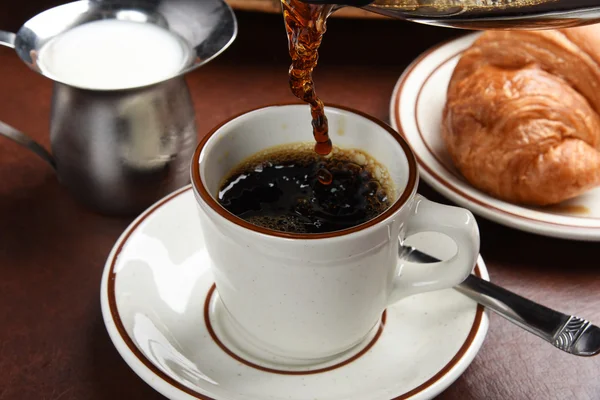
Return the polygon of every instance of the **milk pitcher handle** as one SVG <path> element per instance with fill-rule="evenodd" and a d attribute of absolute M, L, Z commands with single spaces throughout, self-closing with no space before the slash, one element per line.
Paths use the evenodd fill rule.
<path fill-rule="evenodd" d="M 47 150 L 28 136 L 14 128 L 0 121 L 0 135 L 12 140 L 35 153 L 45 161 L 52 166 L 53 169 L 56 169 L 55 160 Z M 0 44 L 10 48 L 14 48 L 16 35 L 13 33 L 0 30 Z"/>
<path fill-rule="evenodd" d="M 15 48 L 15 42 L 16 36 L 14 33 L 0 30 L 0 45 L 2 45 L 11 48 Z"/>
<path fill-rule="evenodd" d="M 12 140 L 24 147 L 30 150 L 36 154 L 50 165 L 54 169 L 56 169 L 55 161 L 51 154 L 43 147 L 32 139 L 26 135 L 12 127 L 0 121 L 0 135 Z"/>

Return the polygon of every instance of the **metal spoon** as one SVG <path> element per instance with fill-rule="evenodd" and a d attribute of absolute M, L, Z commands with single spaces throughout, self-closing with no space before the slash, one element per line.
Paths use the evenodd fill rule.
<path fill-rule="evenodd" d="M 464 282 L 456 286 L 455 289 L 465 295 L 510 321 L 550 343 L 557 348 L 571 354 L 579 356 L 593 356 L 600 353 L 600 328 L 577 316 L 567 315 L 543 306 L 471 274 Z M 400 245 L 400 256 L 405 260 L 418 263 L 427 263 L 438 262 L 439 260 L 413 247 Z"/>

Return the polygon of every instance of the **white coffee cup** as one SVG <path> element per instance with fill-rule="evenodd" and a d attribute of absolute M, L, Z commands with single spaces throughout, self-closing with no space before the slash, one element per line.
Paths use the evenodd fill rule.
<path fill-rule="evenodd" d="M 479 250 L 479 235 L 477 223 L 469 210 L 433 203 L 417 194 L 418 170 L 414 155 L 403 138 L 384 123 L 359 112 L 341 107 L 326 107 L 333 144 L 341 148 L 358 148 L 369 154 L 387 168 L 396 189 L 395 201 L 390 208 L 373 220 L 350 229 L 324 234 L 292 234 L 269 230 L 250 224 L 225 210 L 216 199 L 223 180 L 242 160 L 270 147 L 283 144 L 312 141 L 309 106 L 297 104 L 265 107 L 244 114 L 225 122 L 205 137 L 198 147 L 192 160 L 192 180 L 207 250 L 211 258 L 217 291 L 227 313 L 252 348 L 243 350 L 250 354 L 266 354 L 290 364 L 317 363 L 347 351 L 363 341 L 377 325 L 386 307 L 410 295 L 452 287 L 463 281 L 474 267 Z M 434 264 L 411 264 L 398 259 L 399 242 L 418 232 L 440 232 L 455 240 L 458 250 L 452 259 Z"/>

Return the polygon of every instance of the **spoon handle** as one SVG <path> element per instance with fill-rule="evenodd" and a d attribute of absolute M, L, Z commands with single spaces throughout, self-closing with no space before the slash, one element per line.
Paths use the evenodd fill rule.
<path fill-rule="evenodd" d="M 464 282 L 458 285 L 455 289 L 519 326 L 547 341 L 559 349 L 574 355 L 585 356 L 597 355 L 600 351 L 600 329 L 586 320 L 573 315 L 569 316 L 541 305 L 473 275 L 470 275 Z"/>
<path fill-rule="evenodd" d="M 456 290 L 526 330 L 549 342 L 557 348 L 571 354 L 581 356 L 592 356 L 600 353 L 600 329 L 586 320 L 572 315 L 567 315 L 534 302 L 471 274 L 464 282 L 455 287 Z M 438 260 L 412 247 L 403 246 L 402 255 L 411 261 L 418 262 L 434 262 Z"/>

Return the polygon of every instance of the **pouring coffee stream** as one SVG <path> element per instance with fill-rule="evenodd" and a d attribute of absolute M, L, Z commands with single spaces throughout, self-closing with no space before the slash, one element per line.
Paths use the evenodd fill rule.
<path fill-rule="evenodd" d="M 318 6 L 292 1 L 282 0 L 283 13 L 289 44 L 289 51 L 292 62 L 289 73 L 290 87 L 294 95 L 310 105 L 312 118 L 313 134 L 316 142 L 315 147 L 315 152 L 320 155 L 327 156 L 332 150 L 332 144 L 328 132 L 328 121 L 324 111 L 324 104 L 317 96 L 312 77 L 312 73 L 318 62 L 318 50 L 326 30 L 326 21 L 333 8 L 332 6 Z M 323 182 L 328 181 L 324 178 Z"/>

